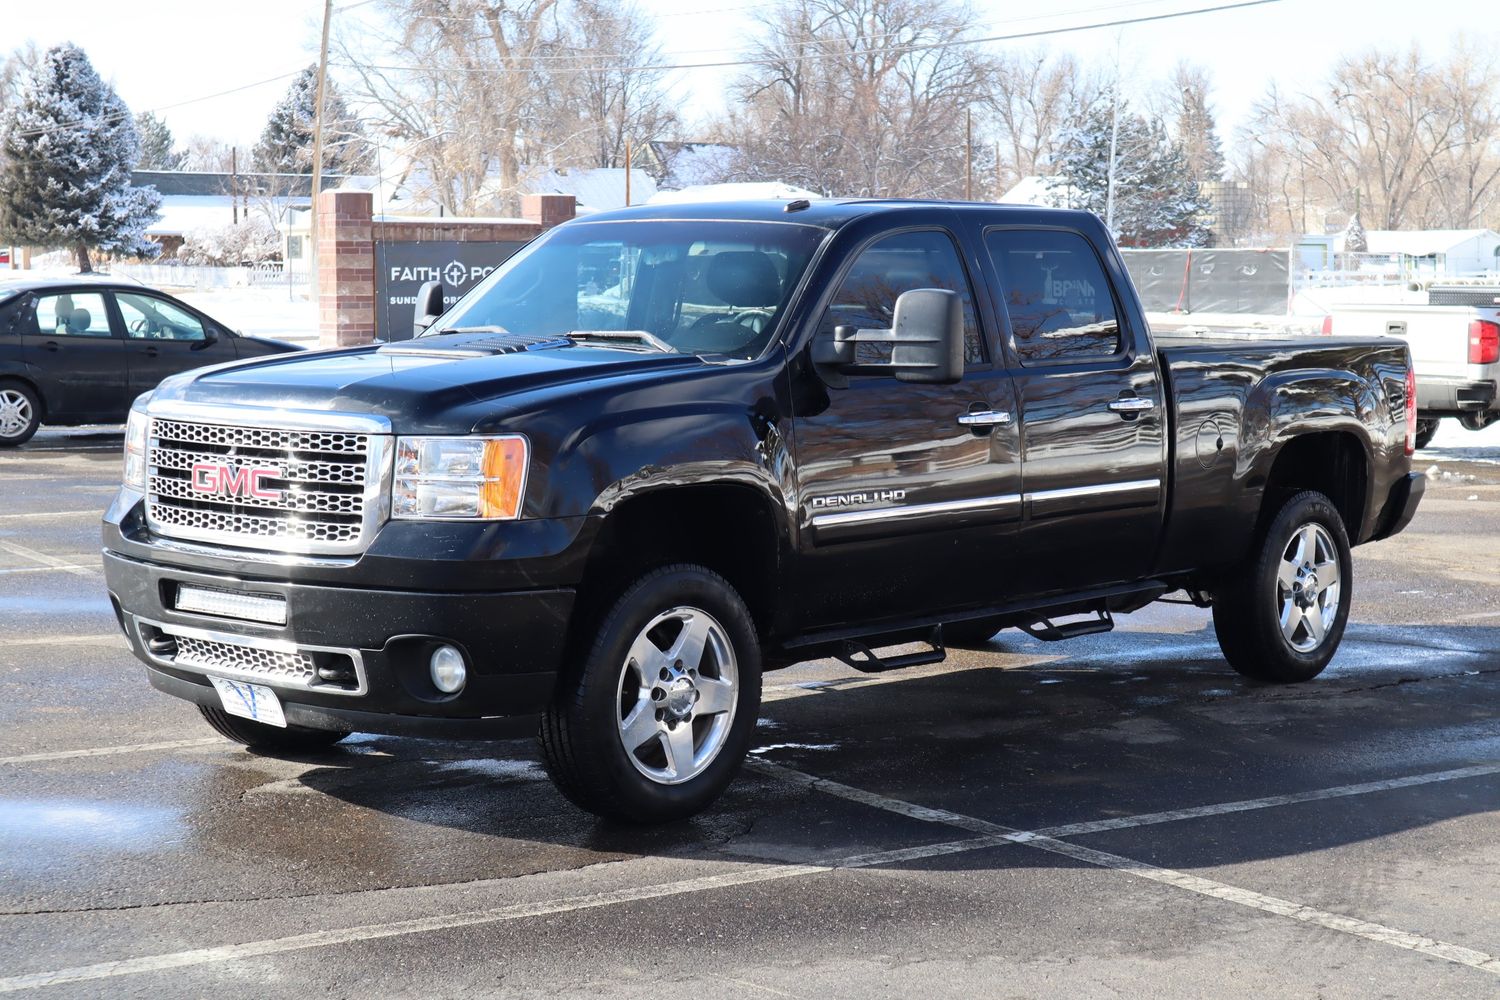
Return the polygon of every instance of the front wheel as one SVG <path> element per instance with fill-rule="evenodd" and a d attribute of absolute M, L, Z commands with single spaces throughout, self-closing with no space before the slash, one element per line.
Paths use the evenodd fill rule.
<path fill-rule="evenodd" d="M 640 823 L 660 823 L 687 817 L 707 807 L 723 792 L 739 769 L 755 727 L 760 698 L 761 660 L 753 619 L 736 591 L 722 577 L 699 565 L 675 565 L 653 571 L 629 586 L 599 625 L 592 644 L 568 676 L 542 720 L 539 736 L 544 765 L 563 794 L 577 805 L 602 817 Z"/>
<path fill-rule="evenodd" d="M 1219 643 L 1228 662 L 1237 672 L 1257 680 L 1284 683 L 1307 681 L 1321 672 L 1333 656 L 1344 632 L 1351 597 L 1352 565 L 1349 543 L 1341 516 L 1326 495 L 1308 490 L 1291 497 L 1257 537 L 1257 543 L 1243 564 L 1233 571 L 1232 579 L 1214 594 L 1213 618 Z"/>
<path fill-rule="evenodd" d="M 280 753 L 296 754 L 322 750 L 350 736 L 348 731 L 335 731 L 296 726 L 278 727 L 228 714 L 221 709 L 199 705 L 199 710 L 205 720 L 219 734 L 254 750 L 273 755 Z"/>

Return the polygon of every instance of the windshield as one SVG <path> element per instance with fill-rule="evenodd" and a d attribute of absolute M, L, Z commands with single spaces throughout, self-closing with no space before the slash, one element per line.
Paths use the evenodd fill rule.
<path fill-rule="evenodd" d="M 431 334 L 459 329 L 497 327 L 511 333 L 531 335 L 574 334 L 583 342 L 750 359 L 759 355 L 772 338 L 792 292 L 822 236 L 820 228 L 792 224 L 715 221 L 640 221 L 616 223 L 574 224 L 558 228 L 505 263 L 436 323 Z"/>

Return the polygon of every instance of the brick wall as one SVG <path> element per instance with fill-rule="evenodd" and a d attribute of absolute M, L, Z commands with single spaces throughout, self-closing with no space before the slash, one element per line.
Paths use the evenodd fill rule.
<path fill-rule="evenodd" d="M 371 192 L 335 190 L 320 193 L 318 219 L 318 268 L 319 345 L 326 348 L 372 343 L 376 332 L 375 243 L 438 241 L 525 241 L 574 216 L 575 198 L 563 195 L 528 195 L 523 197 L 523 220 L 471 220 L 451 218 L 374 220 Z"/>

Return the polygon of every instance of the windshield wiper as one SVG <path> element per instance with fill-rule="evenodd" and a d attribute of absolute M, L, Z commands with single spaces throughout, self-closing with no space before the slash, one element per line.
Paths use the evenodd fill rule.
<path fill-rule="evenodd" d="M 566 336 L 571 340 L 583 342 L 614 342 L 635 344 L 663 353 L 679 353 L 675 348 L 650 332 L 639 330 L 581 330 L 569 332 Z"/>

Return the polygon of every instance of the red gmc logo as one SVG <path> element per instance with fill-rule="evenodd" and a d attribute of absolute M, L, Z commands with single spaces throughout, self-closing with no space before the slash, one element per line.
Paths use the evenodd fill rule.
<path fill-rule="evenodd" d="M 279 500 L 283 491 L 266 488 L 262 485 L 264 481 L 282 477 L 282 470 L 273 468 L 236 467 L 218 464 L 198 463 L 191 467 L 191 486 L 194 491 L 233 498 L 249 498 L 270 501 Z"/>

